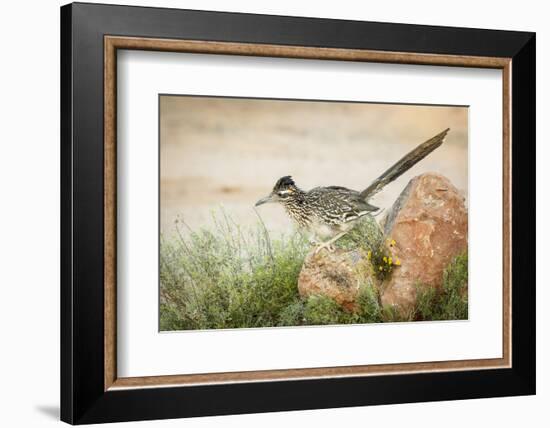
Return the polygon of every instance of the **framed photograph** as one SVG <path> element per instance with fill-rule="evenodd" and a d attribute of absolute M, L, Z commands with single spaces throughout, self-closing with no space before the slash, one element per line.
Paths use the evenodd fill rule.
<path fill-rule="evenodd" d="M 61 419 L 76 424 L 535 394 L 535 37 L 534 33 L 75 3 L 61 7 L 61 223 Z"/>

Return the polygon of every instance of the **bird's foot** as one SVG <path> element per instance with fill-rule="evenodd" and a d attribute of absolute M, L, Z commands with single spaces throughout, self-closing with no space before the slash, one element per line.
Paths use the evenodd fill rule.
<path fill-rule="evenodd" d="M 333 246 L 331 242 L 325 242 L 327 243 L 323 243 L 319 244 L 315 250 L 314 254 L 318 254 L 323 248 L 327 250 L 329 252 L 333 252 L 335 251 L 335 247 Z"/>

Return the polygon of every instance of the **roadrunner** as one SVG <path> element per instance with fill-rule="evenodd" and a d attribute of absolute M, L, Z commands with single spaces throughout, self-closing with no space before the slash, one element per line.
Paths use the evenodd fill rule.
<path fill-rule="evenodd" d="M 300 228 L 309 232 L 318 246 L 314 252 L 318 253 L 322 248 L 333 251 L 332 244 L 351 230 L 361 217 L 380 210 L 369 203 L 369 199 L 384 188 L 388 184 L 396 179 L 441 145 L 450 129 L 446 130 L 421 144 L 406 155 L 376 179 L 367 188 L 360 192 L 339 186 L 317 187 L 307 191 L 300 189 L 290 176 L 284 176 L 277 181 L 271 193 L 257 202 L 255 206 L 273 202 L 282 204 L 289 216 L 297 223 Z"/>

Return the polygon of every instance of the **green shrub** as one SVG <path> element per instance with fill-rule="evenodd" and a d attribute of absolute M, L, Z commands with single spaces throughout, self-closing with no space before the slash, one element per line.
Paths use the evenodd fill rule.
<path fill-rule="evenodd" d="M 397 259 L 393 260 L 390 248 L 396 243 L 393 239 L 385 237 L 376 219 L 372 216 L 368 215 L 363 217 L 353 229 L 335 243 L 338 248 L 349 250 L 359 248 L 366 254 L 370 263 L 371 272 L 378 280 L 382 281 L 390 277 L 392 272 L 395 267 L 400 265 L 401 262 Z"/>
<path fill-rule="evenodd" d="M 176 226 L 177 236 L 173 239 L 161 239 L 160 285 L 161 305 L 160 330 L 262 327 L 285 325 L 298 319 L 300 315 L 292 314 L 291 307 L 301 304 L 297 289 L 298 277 L 308 246 L 304 239 L 298 234 L 272 242 L 262 223 L 252 230 L 244 231 L 222 212 L 222 217 L 214 217 L 215 227 L 213 231 L 203 229 L 195 232 L 187 229 L 187 236 L 183 237 L 182 228 L 188 227 L 180 221 Z"/>
<path fill-rule="evenodd" d="M 328 297 L 319 295 L 320 296 L 309 296 L 305 305 L 304 313 L 305 323 L 309 325 L 318 325 L 341 324 L 343 321 L 344 310 L 332 299 Z"/>
<path fill-rule="evenodd" d="M 468 258 L 467 253 L 458 256 L 453 260 L 445 270 L 443 277 L 443 284 L 441 289 L 419 285 L 417 289 L 417 302 L 416 315 L 418 319 L 427 320 L 451 320 L 468 319 Z"/>

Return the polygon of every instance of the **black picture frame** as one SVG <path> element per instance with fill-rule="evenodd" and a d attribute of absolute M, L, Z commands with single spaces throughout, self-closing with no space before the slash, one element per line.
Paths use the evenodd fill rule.
<path fill-rule="evenodd" d="M 75 3 L 61 7 L 61 420 L 73 424 L 78 424 L 339 407 L 522 395 L 535 393 L 535 79 L 535 33 L 244 14 Z M 502 57 L 512 58 L 512 206 L 521 207 L 512 211 L 512 367 L 507 369 L 457 371 L 373 376 L 117 390 L 104 390 L 104 173 L 103 129 L 104 111 L 104 35 L 358 49 L 436 54 Z"/>

